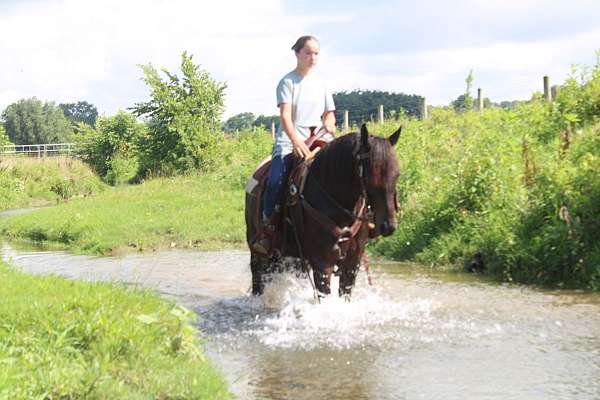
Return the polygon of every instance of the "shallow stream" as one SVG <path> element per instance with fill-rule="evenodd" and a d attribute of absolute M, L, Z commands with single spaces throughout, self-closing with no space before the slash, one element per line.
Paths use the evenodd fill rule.
<path fill-rule="evenodd" d="M 490 283 L 471 275 L 435 271 L 409 264 L 371 264 L 374 286 L 367 285 L 364 271 L 360 275 L 352 302 L 346 303 L 335 296 L 315 305 L 310 282 L 287 275 L 279 276 L 261 299 L 247 295 L 250 279 L 248 253 L 240 251 L 204 252 L 178 250 L 113 257 L 76 256 L 64 252 L 17 248 L 3 243 L 2 258 L 29 273 L 57 274 L 77 279 L 125 282 L 151 288 L 188 306 L 199 314 L 198 327 L 204 334 L 206 354 L 229 379 L 233 391 L 242 399 L 592 399 L 600 399 L 600 295 L 561 291 L 554 292 Z"/>

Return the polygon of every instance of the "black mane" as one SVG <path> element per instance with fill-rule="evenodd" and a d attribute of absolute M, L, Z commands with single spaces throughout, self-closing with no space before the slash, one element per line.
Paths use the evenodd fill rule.
<path fill-rule="evenodd" d="M 311 171 L 320 182 L 333 182 L 340 179 L 342 175 L 354 174 L 355 158 L 360 148 L 360 134 L 356 133 L 350 133 L 335 139 L 321 150 L 316 156 L 311 167 Z M 379 166 L 385 163 L 388 158 L 391 157 L 393 151 L 387 139 L 369 135 L 369 158 L 372 166 Z"/>
<path fill-rule="evenodd" d="M 361 148 L 361 133 L 350 133 L 335 139 L 318 152 L 310 168 L 310 173 L 328 193 L 340 201 L 344 198 L 348 199 L 346 206 L 354 202 L 360 193 L 359 177 L 357 176 L 356 161 L 355 156 L 365 150 Z M 392 147 L 387 139 L 369 135 L 369 163 L 372 168 L 380 170 L 385 164 L 387 159 L 392 156 Z"/>

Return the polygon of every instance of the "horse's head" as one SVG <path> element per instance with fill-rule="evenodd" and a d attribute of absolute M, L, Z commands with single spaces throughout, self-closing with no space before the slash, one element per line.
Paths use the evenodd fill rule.
<path fill-rule="evenodd" d="M 365 125 L 363 124 L 357 141 L 358 147 L 355 153 L 358 161 L 358 167 L 366 194 L 368 204 L 374 212 L 374 218 L 375 228 L 372 236 L 382 235 L 387 237 L 393 233 L 397 225 L 396 213 L 398 208 L 396 196 L 396 186 L 400 171 L 393 147 L 397 142 L 401 132 L 402 126 L 388 138 L 370 136 Z"/>

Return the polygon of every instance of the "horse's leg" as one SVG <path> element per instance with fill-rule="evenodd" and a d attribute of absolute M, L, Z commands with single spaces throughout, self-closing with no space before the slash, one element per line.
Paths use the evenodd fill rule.
<path fill-rule="evenodd" d="M 330 281 L 331 283 L 331 276 L 333 272 L 333 265 L 328 265 L 323 267 L 318 267 L 314 269 L 313 273 L 315 285 L 318 292 L 322 294 L 327 295 L 331 294 Z"/>
<path fill-rule="evenodd" d="M 340 277 L 338 293 L 340 297 L 344 296 L 348 301 L 350 298 L 352 290 L 355 284 L 356 278 L 360 268 L 360 260 L 364 250 L 364 242 L 360 242 L 356 240 L 350 244 L 351 245 L 345 258 L 339 263 L 340 273 Z"/>
<path fill-rule="evenodd" d="M 260 295 L 264 292 L 266 274 L 269 266 L 269 261 L 261 257 L 251 253 L 251 259 L 250 263 L 252 278 L 252 295 Z"/>
<path fill-rule="evenodd" d="M 359 264 L 344 263 L 340 267 L 340 272 L 341 270 L 339 285 L 338 293 L 340 297 L 345 296 L 349 300 L 353 288 L 355 284 L 356 279 L 359 269 Z"/>

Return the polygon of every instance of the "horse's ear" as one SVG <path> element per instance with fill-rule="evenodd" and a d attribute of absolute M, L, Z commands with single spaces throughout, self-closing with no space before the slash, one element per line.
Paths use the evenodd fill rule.
<path fill-rule="evenodd" d="M 402 126 L 400 126 L 398 130 L 391 135 L 388 139 L 392 146 L 395 146 L 400 136 L 402 130 Z"/>
<path fill-rule="evenodd" d="M 369 143 L 368 142 L 369 134 L 365 123 L 363 123 L 361 127 L 361 146 L 366 147 L 368 147 Z"/>

